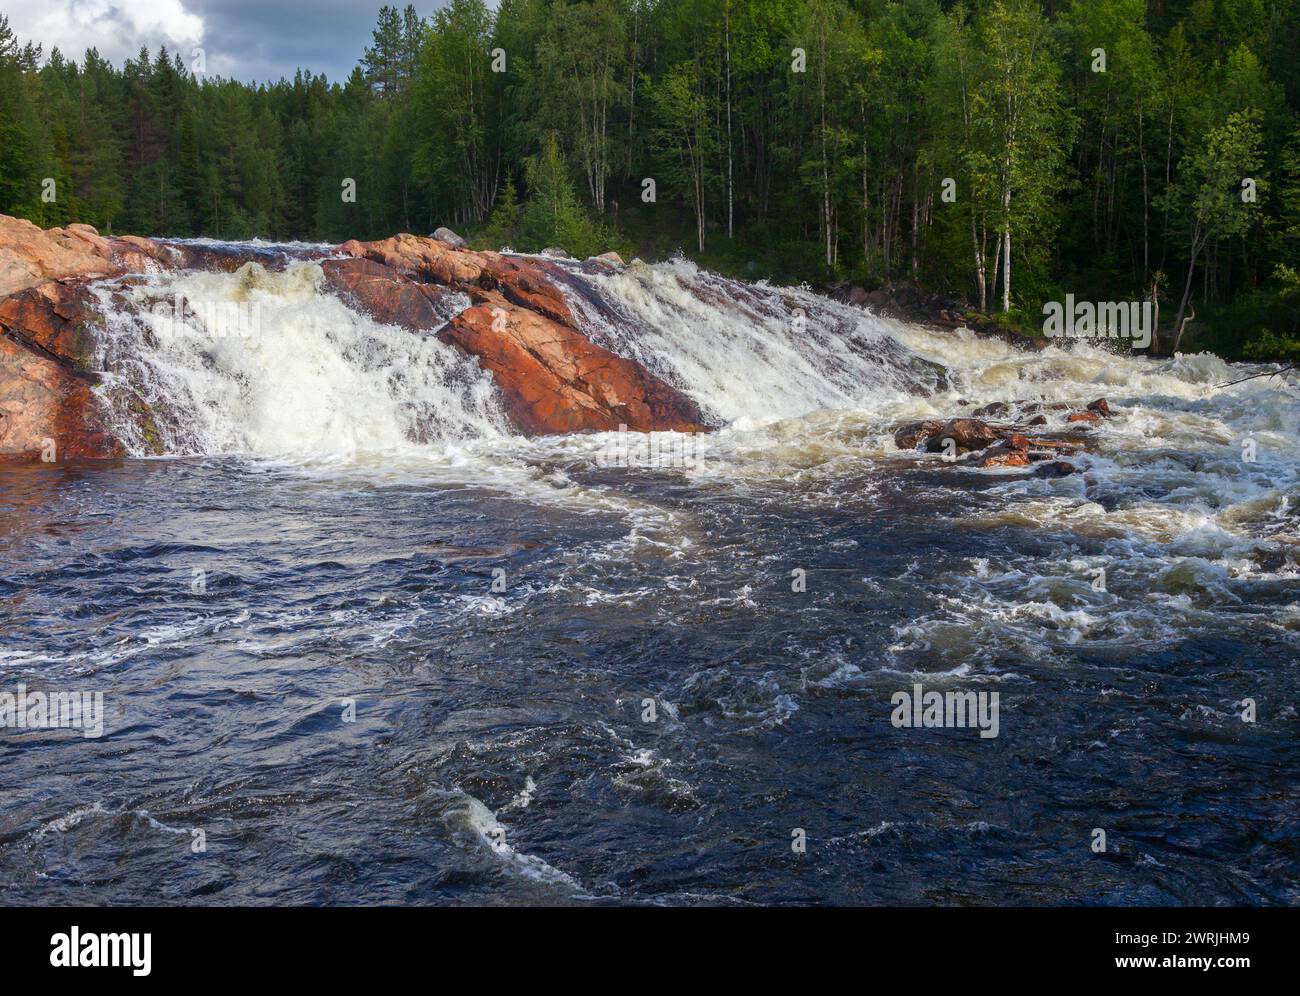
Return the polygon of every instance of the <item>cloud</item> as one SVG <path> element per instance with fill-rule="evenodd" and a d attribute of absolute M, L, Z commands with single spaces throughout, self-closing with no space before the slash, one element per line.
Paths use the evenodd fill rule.
<path fill-rule="evenodd" d="M 379 8 L 385 0 L 275 0 L 5 0 L 3 7 L 19 40 L 43 43 L 47 54 L 57 46 L 66 58 L 81 60 L 87 47 L 96 47 L 100 55 L 119 65 L 145 45 L 154 53 L 161 44 L 180 53 L 187 63 L 194 47 L 204 48 L 208 73 L 249 81 L 269 81 L 292 77 L 297 68 L 326 73 L 331 80 L 344 80 L 368 45 Z M 426 2 L 416 6 L 425 15 L 441 3 Z"/>
<path fill-rule="evenodd" d="M 80 60 L 86 48 L 94 47 L 105 57 L 118 64 L 137 53 L 143 44 L 155 50 L 159 45 L 185 50 L 201 43 L 205 33 L 205 23 L 202 16 L 187 10 L 183 0 L 6 0 L 6 11 L 11 27 L 20 40 L 42 43 L 47 54 L 56 46 L 66 57 Z"/>

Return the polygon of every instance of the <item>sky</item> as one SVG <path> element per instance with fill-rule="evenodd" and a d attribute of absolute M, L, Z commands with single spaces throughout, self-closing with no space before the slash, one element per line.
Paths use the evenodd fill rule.
<path fill-rule="evenodd" d="M 117 66 L 145 45 L 155 54 L 160 43 L 180 52 L 185 63 L 193 63 L 193 48 L 203 48 L 208 73 L 255 83 L 292 77 L 298 67 L 326 73 L 331 81 L 344 81 L 369 43 L 379 7 L 388 1 L 404 7 L 406 0 L 5 0 L 0 4 L 20 42 L 42 42 L 47 56 L 56 45 L 65 57 L 80 62 L 85 49 L 92 46 Z M 415 7 L 424 17 L 441 4 L 441 0 L 416 0 Z"/>

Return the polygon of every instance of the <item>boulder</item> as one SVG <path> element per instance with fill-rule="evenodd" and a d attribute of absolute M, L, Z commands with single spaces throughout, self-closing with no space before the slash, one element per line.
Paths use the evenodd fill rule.
<path fill-rule="evenodd" d="M 1105 398 L 1100 398 L 1095 400 L 1087 405 L 1087 410 L 1094 412 L 1104 417 L 1111 417 L 1112 413 L 1110 406 Z"/>
<path fill-rule="evenodd" d="M 541 268 L 530 261 L 494 253 L 455 249 L 444 243 L 407 234 L 402 234 L 384 240 L 363 243 L 353 240 L 338 247 L 337 253 L 366 259 L 382 264 L 398 274 L 421 282 L 438 284 L 471 293 L 498 290 L 509 300 L 572 327 L 576 325 L 564 296 Z"/>
<path fill-rule="evenodd" d="M 440 227 L 433 233 L 432 238 L 458 249 L 463 249 L 468 247 L 468 242 L 462 237 L 450 229 L 445 227 Z"/>
<path fill-rule="evenodd" d="M 697 405 L 637 364 L 593 344 L 582 334 L 565 297 L 542 262 L 489 252 L 475 252 L 405 234 L 374 243 L 347 242 L 336 251 L 353 258 L 322 263 L 328 283 L 378 320 L 416 329 L 442 328 L 438 337 L 474 356 L 494 378 L 514 425 L 527 434 L 617 430 L 621 424 L 633 431 L 707 431 Z M 442 288 L 468 294 L 474 305 L 443 326 L 435 306 Z"/>
<path fill-rule="evenodd" d="M 574 258 L 566 251 L 562 247 L 548 246 L 540 251 L 539 255 L 554 258 L 567 260 Z"/>
<path fill-rule="evenodd" d="M 982 468 L 997 466 L 1023 467 L 1028 465 L 1031 458 L 1029 452 L 1030 441 L 1021 433 L 1013 432 L 981 452 L 971 454 L 968 461 Z"/>
<path fill-rule="evenodd" d="M 926 447 L 930 452 L 940 452 L 944 447 L 944 440 L 952 439 L 956 445 L 958 452 L 966 452 L 985 448 L 998 440 L 1004 433 L 980 419 L 968 418 L 949 419 L 941 428 L 939 432 L 927 440 Z"/>
<path fill-rule="evenodd" d="M 589 261 L 620 268 L 626 265 L 621 257 L 617 252 L 610 251 L 596 256 L 590 257 Z"/>
<path fill-rule="evenodd" d="M 388 239 L 363 243 L 352 239 L 335 250 L 344 255 L 365 258 L 385 265 L 402 274 L 421 281 L 447 285 L 476 284 L 483 275 L 484 261 L 481 254 L 453 248 L 445 243 L 408 234 L 399 234 Z"/>
<path fill-rule="evenodd" d="M 512 421 L 525 433 L 538 434 L 617 430 L 622 424 L 632 431 L 670 430 L 684 432 L 705 431 L 697 405 L 635 363 L 596 346 L 576 331 L 545 316 L 512 303 L 495 291 L 484 294 L 480 303 L 459 314 L 440 334 L 440 338 L 477 357 L 481 365 L 492 373 Z"/>
<path fill-rule="evenodd" d="M 1063 477 L 1074 473 L 1077 469 L 1073 464 L 1060 460 L 1043 463 L 1036 467 L 1032 473 L 1034 477 L 1051 479 Z"/>
<path fill-rule="evenodd" d="M 935 435 L 942 428 L 943 424 L 940 420 L 922 420 L 905 425 L 896 430 L 894 440 L 896 447 L 901 450 L 909 450 L 914 449 L 923 441 Z"/>
<path fill-rule="evenodd" d="M 1020 467 L 1028 466 L 1030 459 L 1027 451 L 998 446 L 993 446 L 980 453 L 971 454 L 971 462 L 981 468 L 988 468 L 997 466 Z"/>

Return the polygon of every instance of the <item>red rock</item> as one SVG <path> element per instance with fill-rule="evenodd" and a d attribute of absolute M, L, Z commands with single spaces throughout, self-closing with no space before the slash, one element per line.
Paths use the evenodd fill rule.
<path fill-rule="evenodd" d="M 562 292 L 553 284 L 540 264 L 495 253 L 460 249 L 435 239 L 402 234 L 384 240 L 364 243 L 352 240 L 341 245 L 336 251 L 345 255 L 364 258 L 389 266 L 399 274 L 477 294 L 482 298 L 482 293 L 497 290 L 508 300 L 576 329 L 576 323 Z"/>
<path fill-rule="evenodd" d="M 88 307 L 83 285 L 47 283 L 0 301 L 0 426 L 0 462 L 38 461 L 48 454 L 57 462 L 72 458 L 104 458 L 120 456 L 124 449 L 106 432 L 92 390 L 99 378 L 84 365 L 90 346 L 83 338 L 84 320 Z"/>
<path fill-rule="evenodd" d="M 360 257 L 384 264 L 403 274 L 428 282 L 461 287 L 478 283 L 484 269 L 484 263 L 479 254 L 468 250 L 459 250 L 438 240 L 406 234 L 399 234 L 388 239 L 363 243 L 353 239 L 338 247 L 337 252 L 346 255 Z"/>
<path fill-rule="evenodd" d="M 0 300 L 0 328 L 6 331 L 13 340 L 72 364 L 83 365 L 89 361 L 90 345 L 83 337 L 84 323 L 90 312 L 89 298 L 83 284 L 49 281 Z"/>
<path fill-rule="evenodd" d="M 1110 417 L 1112 414 L 1109 404 L 1105 398 L 1099 398 L 1090 403 L 1086 406 L 1089 411 L 1095 412 L 1104 417 Z"/>
<path fill-rule="evenodd" d="M 1007 466 L 1027 466 L 1030 461 L 1029 448 L 1029 440 L 1020 433 L 1011 433 L 1010 435 L 979 453 L 972 454 L 969 460 L 980 467 Z"/>
<path fill-rule="evenodd" d="M 67 230 L 55 228 L 45 231 L 28 221 L 0 214 L 0 299 L 54 278 L 111 276 L 118 272 L 111 259 L 111 247 L 90 226 L 74 225 Z"/>
<path fill-rule="evenodd" d="M 1066 421 L 1071 423 L 1082 422 L 1092 422 L 1099 421 L 1102 417 L 1097 411 L 1075 411 L 1066 416 Z"/>
<path fill-rule="evenodd" d="M 901 450 L 908 450 L 915 449 L 920 442 L 936 434 L 942 428 L 943 422 L 936 420 L 924 420 L 907 424 L 896 430 L 894 440 L 896 447 Z"/>
<path fill-rule="evenodd" d="M 433 285 L 419 284 L 402 277 L 391 267 L 363 258 L 325 260 L 321 265 L 327 282 L 338 294 L 351 302 L 357 309 L 386 324 L 395 324 L 415 330 L 427 330 L 440 327 L 446 323 L 446 318 L 437 310 L 436 303 L 445 292 Z"/>
<path fill-rule="evenodd" d="M 622 424 L 632 431 L 671 430 L 684 432 L 705 431 L 698 408 L 690 400 L 637 365 L 595 345 L 574 330 L 547 317 L 514 305 L 497 292 L 488 292 L 481 303 L 458 315 L 439 336 L 476 356 L 482 366 L 493 374 L 512 420 L 524 433 L 537 434 L 616 430 Z"/>
<path fill-rule="evenodd" d="M 997 441 L 1003 435 L 997 429 L 982 420 L 971 418 L 955 418 L 945 423 L 937 434 L 927 439 L 926 448 L 931 452 L 938 452 L 944 448 L 944 440 L 953 439 L 959 452 L 982 449 Z"/>
<path fill-rule="evenodd" d="M 1029 465 L 1029 456 L 1026 451 L 1007 447 L 994 446 L 989 448 L 982 453 L 974 455 L 978 466 L 982 468 L 997 466 L 1022 467 Z"/>

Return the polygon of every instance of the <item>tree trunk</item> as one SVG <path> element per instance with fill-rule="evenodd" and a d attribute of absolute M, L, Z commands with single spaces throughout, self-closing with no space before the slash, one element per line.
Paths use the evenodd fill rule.
<path fill-rule="evenodd" d="M 1184 290 L 1174 322 L 1175 336 L 1170 352 L 1170 356 L 1177 352 L 1180 345 L 1183 332 L 1183 318 L 1190 297 L 1196 261 L 1199 250 L 1194 241 L 1191 255 L 1189 259 L 1188 270 Z"/>
<path fill-rule="evenodd" d="M 731 64 L 730 47 L 729 2 L 725 9 L 726 57 L 726 109 L 727 131 L 727 180 L 728 202 L 728 239 L 733 239 L 734 192 L 733 183 L 733 158 L 732 135 L 731 106 Z"/>

